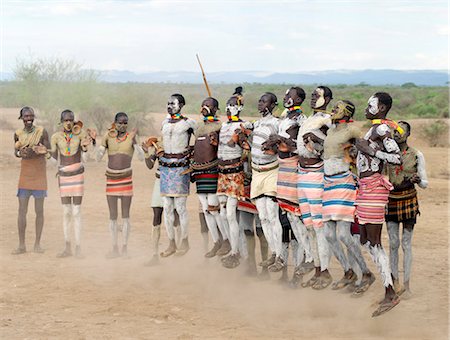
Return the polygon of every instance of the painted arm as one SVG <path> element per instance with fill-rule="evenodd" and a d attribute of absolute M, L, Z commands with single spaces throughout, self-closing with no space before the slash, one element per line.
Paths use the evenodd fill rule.
<path fill-rule="evenodd" d="M 394 164 L 399 165 L 402 163 L 401 160 L 400 150 L 397 144 L 393 138 L 387 137 L 383 139 L 383 143 L 384 149 L 387 151 L 378 150 L 375 152 L 375 156 L 380 159 L 385 161 L 390 164 Z"/>
<path fill-rule="evenodd" d="M 101 161 L 106 152 L 106 147 L 102 145 L 97 149 L 96 156 L 96 160 L 97 162 Z"/>
<path fill-rule="evenodd" d="M 324 140 L 314 134 L 310 132 L 309 132 L 303 135 L 303 141 L 305 145 L 306 149 L 318 156 L 320 156 L 323 152 L 323 146 Z"/>
<path fill-rule="evenodd" d="M 381 140 L 383 144 L 384 150 L 378 150 L 375 152 L 375 156 L 380 159 L 390 164 L 400 165 L 402 163 L 401 159 L 401 155 L 399 147 L 395 141 L 392 137 L 390 129 L 387 125 L 383 124 L 376 127 L 376 132 Z"/>
<path fill-rule="evenodd" d="M 17 143 L 19 140 L 19 139 L 16 133 L 14 133 L 14 153 L 15 157 L 20 158 L 22 157 L 21 152 L 19 147 L 17 147 Z"/>
<path fill-rule="evenodd" d="M 148 169 L 153 169 L 157 157 L 155 153 L 151 154 L 149 154 L 145 156 L 145 163 Z"/>
<path fill-rule="evenodd" d="M 58 159 L 58 155 L 57 140 L 57 135 L 55 134 L 53 134 L 51 138 L 50 148 L 49 153 L 50 151 L 51 158 L 55 159 L 56 160 Z"/>
<path fill-rule="evenodd" d="M 293 125 L 287 129 L 286 132 L 289 136 L 289 138 L 281 137 L 280 135 L 281 143 L 279 146 L 280 151 L 284 152 L 295 151 L 297 148 L 297 137 L 299 129 L 299 125 Z"/>
<path fill-rule="evenodd" d="M 420 178 L 420 182 L 417 183 L 420 188 L 424 189 L 428 187 L 428 180 L 426 172 L 425 161 L 424 157 L 422 153 L 423 152 L 418 151 L 417 154 L 417 167 L 418 175 Z"/>
<path fill-rule="evenodd" d="M 134 145 L 133 143 L 134 152 L 136 155 L 139 161 L 144 161 L 145 157 L 144 154 L 144 152 L 141 146 L 136 143 Z"/>

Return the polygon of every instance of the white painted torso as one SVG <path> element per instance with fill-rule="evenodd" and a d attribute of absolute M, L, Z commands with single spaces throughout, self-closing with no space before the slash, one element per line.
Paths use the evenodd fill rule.
<path fill-rule="evenodd" d="M 189 144 L 190 135 L 190 131 L 193 131 L 195 128 L 195 121 L 189 118 L 181 120 L 175 123 L 171 122 L 167 118 L 163 121 L 162 125 L 163 145 L 165 153 L 175 154 L 180 153 L 187 151 Z"/>

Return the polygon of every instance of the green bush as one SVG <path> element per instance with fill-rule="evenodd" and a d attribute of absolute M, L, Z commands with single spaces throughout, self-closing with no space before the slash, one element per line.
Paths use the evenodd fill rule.
<path fill-rule="evenodd" d="M 445 146 L 448 142 L 448 131 L 449 127 L 447 122 L 443 120 L 438 120 L 431 123 L 425 124 L 422 128 L 422 136 L 428 143 L 430 147 Z"/>
<path fill-rule="evenodd" d="M 59 121 L 59 113 L 66 108 L 72 109 L 79 118 L 101 130 L 105 129 L 117 112 L 124 111 L 137 121 L 147 113 L 154 112 L 166 112 L 167 99 L 173 93 L 181 93 L 186 97 L 185 115 L 198 114 L 202 100 L 208 96 L 203 84 L 141 83 L 101 83 L 98 72 L 84 71 L 77 62 L 54 59 L 38 59 L 26 61 L 18 60 L 15 72 L 16 80 L 8 82 L 0 82 L 0 107 L 21 107 L 27 105 L 35 107 L 47 122 L 50 133 Z M 364 82 L 355 86 L 345 85 L 330 86 L 333 92 L 333 100 L 328 110 L 338 100 L 344 99 L 352 101 L 356 105 L 355 120 L 364 120 L 364 112 L 369 97 L 376 92 L 383 91 L 390 93 L 393 98 L 393 105 L 388 117 L 396 120 L 416 118 L 445 118 L 449 116 L 449 108 L 448 87 L 421 87 L 407 83 L 400 86 L 370 86 Z M 303 87 L 308 96 L 302 106 L 308 116 L 311 112 L 309 106 L 310 96 L 316 85 L 243 83 L 245 84 L 210 84 L 212 94 L 219 102 L 223 115 L 226 101 L 232 94 L 236 86 L 240 85 L 244 86 L 244 98 L 245 104 L 243 114 L 249 116 L 258 116 L 257 103 L 263 93 L 269 91 L 277 95 L 279 104 L 275 113 L 280 113 L 283 109 L 282 102 L 286 89 L 293 85 Z"/>

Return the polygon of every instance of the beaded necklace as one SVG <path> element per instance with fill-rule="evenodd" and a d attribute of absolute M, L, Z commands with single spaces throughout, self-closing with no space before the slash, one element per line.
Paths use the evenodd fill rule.
<path fill-rule="evenodd" d="M 235 122 L 240 121 L 240 118 L 237 116 L 232 116 L 228 115 L 227 117 L 230 123 L 231 122 Z"/>
<path fill-rule="evenodd" d="M 123 137 L 119 137 L 119 134 L 117 134 L 116 139 L 117 142 L 120 143 L 126 140 L 129 134 L 128 131 Z"/>
<path fill-rule="evenodd" d="M 176 114 L 171 114 L 171 119 L 176 120 L 178 120 L 184 118 L 182 114 L 180 113 L 174 113 Z"/>
<path fill-rule="evenodd" d="M 299 111 L 301 113 L 303 112 L 301 106 L 294 106 L 288 109 L 288 110 L 292 112 L 293 111 Z"/>
<path fill-rule="evenodd" d="M 64 131 L 64 136 L 66 143 L 66 151 L 67 155 L 69 155 L 71 154 L 71 150 L 70 145 L 73 135 L 73 134 L 71 131 L 69 134 L 65 132 Z"/>
<path fill-rule="evenodd" d="M 219 119 L 215 116 L 204 116 L 203 119 L 205 121 L 213 122 L 215 121 L 219 121 Z"/>

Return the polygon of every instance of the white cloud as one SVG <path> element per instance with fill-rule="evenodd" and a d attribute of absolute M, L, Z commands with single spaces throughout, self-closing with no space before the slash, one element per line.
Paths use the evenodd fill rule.
<path fill-rule="evenodd" d="M 269 43 L 267 43 L 263 45 L 258 47 L 257 49 L 261 50 L 270 51 L 275 49 L 275 46 Z"/>
<path fill-rule="evenodd" d="M 448 36 L 450 31 L 450 30 L 448 25 L 439 25 L 441 26 L 436 26 L 436 33 L 439 35 Z"/>

